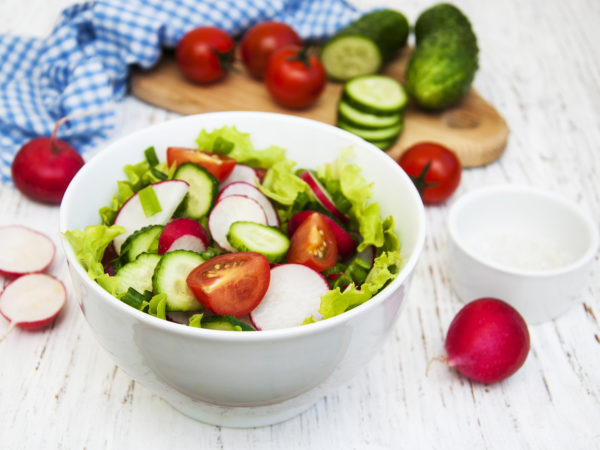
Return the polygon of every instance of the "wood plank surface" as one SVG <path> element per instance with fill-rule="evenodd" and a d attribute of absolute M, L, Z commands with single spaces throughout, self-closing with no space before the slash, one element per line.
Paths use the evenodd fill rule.
<path fill-rule="evenodd" d="M 329 82 L 317 102 L 308 108 L 300 110 L 294 110 L 280 106 L 271 98 L 263 83 L 249 76 L 241 64 L 224 79 L 208 85 L 194 84 L 182 75 L 172 54 L 167 52 L 158 65 L 149 70 L 135 70 L 131 78 L 131 91 L 134 96 L 148 103 L 182 114 L 192 114 L 217 111 L 246 110 L 264 111 L 298 115 L 336 125 L 336 106 L 342 92 L 342 84 Z M 396 143 L 386 152 L 395 159 L 415 142 L 432 141 L 441 143 L 454 150 L 465 167 L 481 166 L 497 160 L 504 151 L 509 133 L 508 127 L 502 116 L 472 88 L 458 104 L 441 112 L 426 112 L 409 103 L 405 112 L 404 129 Z M 396 79 L 403 80 L 411 49 L 407 48 L 385 67 L 383 73 Z"/>
<path fill-rule="evenodd" d="M 502 114 L 511 130 L 503 157 L 491 164 L 464 170 L 459 189 L 448 203 L 426 209 L 427 229 L 426 244 L 407 295 L 407 305 L 383 347 L 376 352 L 372 361 L 353 378 L 300 415 L 281 424 L 255 429 L 229 429 L 202 424 L 183 416 L 120 370 L 96 342 L 73 296 L 53 327 L 36 333 L 15 329 L 0 346 L 0 448 L 9 450 L 50 449 L 142 449 L 309 450 L 485 449 L 584 450 L 600 448 L 600 262 L 597 254 L 591 280 L 568 313 L 553 321 L 530 327 L 531 351 L 522 369 L 504 382 L 488 386 L 470 382 L 438 363 L 425 375 L 428 360 L 442 353 L 445 331 L 461 305 L 449 281 L 446 220 L 449 206 L 461 195 L 487 185 L 510 183 L 532 185 L 555 191 L 581 205 L 600 224 L 600 60 L 597 45 L 600 40 L 600 11 L 597 0 L 489 0 L 457 0 L 456 4 L 471 18 L 481 49 L 481 66 L 474 83 L 475 89 Z M 75 0 L 4 0 L 0 2 L 0 33 L 48 34 L 61 9 Z M 22 223 L 46 232 L 58 243 L 58 208 L 32 203 L 8 185 L 0 185 L 0 224 Z M 119 107 L 119 125 L 109 140 L 117 139 L 150 125 L 179 116 L 129 96 Z M 431 2 L 422 0 L 351 1 L 364 9 L 381 4 L 399 8 L 412 22 Z M 49 271 L 71 287 L 63 254 L 60 250 Z M 0 334 L 9 324 L 0 317 Z"/>

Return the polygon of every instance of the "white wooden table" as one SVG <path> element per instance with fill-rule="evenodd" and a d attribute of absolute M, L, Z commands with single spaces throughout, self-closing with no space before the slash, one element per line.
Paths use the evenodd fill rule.
<path fill-rule="evenodd" d="M 357 376 L 317 403 L 314 407 L 285 423 L 257 429 L 227 429 L 202 424 L 183 416 L 121 371 L 95 341 L 72 297 L 55 325 L 42 332 L 13 331 L 0 346 L 0 449 L 156 448 L 259 449 L 518 448 L 561 449 L 600 448 L 600 270 L 596 255 L 594 278 L 571 311 L 553 322 L 530 327 L 532 348 L 524 367 L 510 379 L 492 386 L 473 384 L 438 364 L 425 376 L 427 361 L 443 352 L 443 341 L 448 324 L 461 306 L 448 281 L 445 220 L 449 204 L 427 208 L 428 238 L 408 298 L 409 303 L 388 341 Z M 474 84 L 478 91 L 502 113 L 512 130 L 503 158 L 487 167 L 465 170 L 456 197 L 480 186 L 507 182 L 533 185 L 556 191 L 586 208 L 597 221 L 600 217 L 600 8 L 597 0 L 530 0 L 462 0 L 456 2 L 471 19 L 480 42 L 480 68 Z M 0 31 L 42 36 L 49 32 L 58 12 L 73 0 L 0 0 Z M 21 223 L 45 231 L 58 243 L 58 208 L 33 203 L 5 184 L 0 187 L 0 224 Z M 120 108 L 122 118 L 112 140 L 145 126 L 172 118 L 172 114 L 127 97 Z M 414 0 L 379 2 L 402 10 L 411 21 L 432 2 Z M 64 258 L 60 250 L 50 272 L 69 284 Z M 354 2 L 361 7 L 375 4 L 366 0 Z M 0 318 L 0 333 L 8 324 Z"/>

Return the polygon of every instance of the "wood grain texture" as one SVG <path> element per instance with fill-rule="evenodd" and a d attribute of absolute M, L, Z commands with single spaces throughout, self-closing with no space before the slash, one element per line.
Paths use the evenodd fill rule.
<path fill-rule="evenodd" d="M 149 70 L 135 70 L 131 78 L 131 91 L 134 96 L 148 103 L 182 114 L 191 114 L 217 111 L 246 110 L 265 111 L 296 115 L 336 125 L 336 106 L 342 91 L 342 84 L 329 82 L 315 105 L 301 110 L 293 110 L 278 105 L 270 96 L 263 83 L 250 77 L 242 67 L 229 73 L 226 78 L 210 85 L 203 85 L 190 82 L 180 72 L 172 54 L 166 54 L 158 65 Z M 441 112 L 428 112 L 421 110 L 411 103 L 405 111 L 404 129 L 398 141 L 386 152 L 395 159 L 414 143 L 424 141 L 434 141 L 444 144 L 456 152 L 463 166 L 470 167 L 485 165 L 497 160 L 504 151 L 509 134 L 509 130 L 503 117 L 472 88 L 458 104 Z M 403 80 L 411 49 L 407 48 L 393 61 L 386 66 L 383 73 L 396 79 Z"/>
<path fill-rule="evenodd" d="M 428 231 L 426 244 L 407 296 L 407 305 L 384 346 L 377 350 L 372 361 L 353 378 L 304 413 L 282 424 L 257 429 L 237 430 L 209 426 L 184 417 L 121 371 L 96 343 L 73 297 L 53 327 L 39 332 L 14 331 L 0 346 L 0 449 L 217 449 L 238 450 L 325 449 L 377 450 L 398 449 L 600 449 L 600 262 L 597 254 L 592 278 L 571 311 L 551 322 L 530 327 L 532 348 L 524 367 L 508 380 L 489 386 L 471 383 L 440 364 L 432 366 L 427 377 L 424 372 L 430 358 L 442 353 L 445 331 L 460 305 L 448 277 L 446 215 L 454 199 L 481 186 L 506 183 L 533 185 L 558 192 L 583 206 L 600 223 L 600 125 L 600 60 L 596 43 L 600 42 L 600 9 L 597 0 L 532 0 L 524 3 L 517 0 L 461 0 L 456 2 L 472 20 L 481 50 L 481 67 L 475 79 L 475 89 L 504 116 L 511 131 L 504 155 L 491 165 L 465 170 L 458 191 L 448 204 L 426 208 Z M 0 32 L 24 33 L 47 32 L 61 8 L 71 2 L 59 0 L 3 0 L 0 4 Z M 58 243 L 58 208 L 32 203 L 6 184 L 0 187 L 0 224 L 22 223 L 44 231 Z M 111 140 L 178 115 L 128 97 L 119 108 L 119 125 Z M 431 3 L 419 0 L 377 2 L 401 9 L 411 21 Z M 60 250 L 49 271 L 70 285 L 64 258 Z M 369 0 L 352 1 L 365 9 L 375 4 Z M 0 318 L 0 334 L 8 323 Z"/>

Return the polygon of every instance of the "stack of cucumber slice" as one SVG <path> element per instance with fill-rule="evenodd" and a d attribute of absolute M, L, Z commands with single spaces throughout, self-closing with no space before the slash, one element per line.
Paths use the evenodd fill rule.
<path fill-rule="evenodd" d="M 368 75 L 353 78 L 344 85 L 342 96 L 338 104 L 337 115 L 337 126 L 362 138 L 383 150 L 387 149 L 393 145 L 403 129 L 404 123 L 404 112 L 408 99 L 403 86 L 396 80 L 390 77 L 382 75 Z"/>

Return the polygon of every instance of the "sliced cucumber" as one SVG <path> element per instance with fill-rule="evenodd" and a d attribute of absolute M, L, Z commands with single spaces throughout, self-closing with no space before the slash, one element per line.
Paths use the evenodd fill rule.
<path fill-rule="evenodd" d="M 152 283 L 155 294 L 161 293 L 165 293 L 167 297 L 167 311 L 193 311 L 202 309 L 201 304 L 197 301 L 192 292 L 187 285 L 186 279 L 190 272 L 205 261 L 200 254 L 191 251 L 183 250 L 176 250 L 164 254 L 157 265 L 152 278 Z"/>
<path fill-rule="evenodd" d="M 157 265 L 161 259 L 160 255 L 152 253 L 142 253 L 134 260 L 122 266 L 116 273 L 115 278 L 118 280 L 117 293 L 125 293 L 130 287 L 141 293 L 153 290 L 152 281 L 153 274 Z"/>
<path fill-rule="evenodd" d="M 347 82 L 344 86 L 342 98 L 345 102 L 357 109 L 366 113 L 377 114 L 386 114 L 402 112 L 405 108 L 408 102 L 408 98 L 405 90 L 401 83 L 390 77 L 382 75 L 369 75 L 355 78 Z"/>
<path fill-rule="evenodd" d="M 178 211 L 179 215 L 197 220 L 208 215 L 214 203 L 218 193 L 219 187 L 219 183 L 217 179 L 205 169 L 191 162 L 187 162 L 180 165 L 175 172 L 174 178 L 186 181 L 189 185 L 189 189 L 180 209 Z"/>
<path fill-rule="evenodd" d="M 233 223 L 230 227 L 227 236 L 229 242 L 237 251 L 250 251 L 259 253 L 265 256 L 269 262 L 277 262 L 282 260 L 285 256 L 289 248 L 290 242 L 286 234 L 282 232 L 279 228 L 248 221 L 239 221 Z"/>
<path fill-rule="evenodd" d="M 368 141 L 382 141 L 390 139 L 394 139 L 403 131 L 403 122 L 400 123 L 394 126 L 376 129 L 370 129 L 353 126 L 343 121 L 338 121 L 337 126 L 358 136 Z"/>
<path fill-rule="evenodd" d="M 256 331 L 256 329 L 250 325 L 230 315 L 216 315 L 214 316 L 203 317 L 201 321 L 201 328 L 229 331 Z"/>
<path fill-rule="evenodd" d="M 380 149 L 385 151 L 394 145 L 398 137 L 394 137 L 394 138 L 383 140 L 370 140 L 369 142 L 374 145 Z"/>
<path fill-rule="evenodd" d="M 340 101 L 338 105 L 338 119 L 348 124 L 364 128 L 382 128 L 396 125 L 403 120 L 403 113 L 401 112 L 383 115 L 379 115 L 363 112 L 353 107 L 345 101 Z"/>
<path fill-rule="evenodd" d="M 133 261 L 142 253 L 157 253 L 159 236 L 164 228 L 162 225 L 150 225 L 135 232 L 126 239 L 121 248 L 121 256 L 125 258 L 124 261 Z"/>
<path fill-rule="evenodd" d="M 387 9 L 380 9 L 366 14 L 344 28 L 324 44 L 320 56 L 328 76 L 332 79 L 342 81 L 348 80 L 357 76 L 377 73 L 386 62 L 393 58 L 400 49 L 406 45 L 409 32 L 409 23 L 405 16 L 398 11 Z"/>

